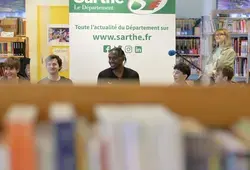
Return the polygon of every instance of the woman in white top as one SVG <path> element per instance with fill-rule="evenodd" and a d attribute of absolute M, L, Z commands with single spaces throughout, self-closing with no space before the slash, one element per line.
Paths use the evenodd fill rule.
<path fill-rule="evenodd" d="M 234 63 L 236 55 L 236 54 L 232 46 L 232 41 L 229 33 L 227 29 L 218 29 L 214 34 L 215 43 L 216 43 L 215 49 L 213 55 L 210 57 L 208 59 L 205 67 L 205 71 L 211 79 L 213 82 L 216 71 L 216 69 L 219 67 L 230 66 L 233 70 L 234 68 Z"/>

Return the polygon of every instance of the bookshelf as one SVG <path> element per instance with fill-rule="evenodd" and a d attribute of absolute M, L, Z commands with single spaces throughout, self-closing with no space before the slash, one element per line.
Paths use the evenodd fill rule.
<path fill-rule="evenodd" d="M 0 27 L 3 31 L 8 32 L 14 32 L 14 35 L 17 36 L 17 35 L 21 36 L 25 36 L 26 34 L 26 19 L 17 17 L 9 17 L 1 19 L 0 20 Z"/>
<path fill-rule="evenodd" d="M 78 114 L 85 117 L 92 122 L 96 120 L 93 113 L 93 106 L 96 104 L 108 104 L 112 103 L 119 104 L 159 103 L 165 105 L 180 116 L 191 117 L 196 119 L 206 126 L 219 127 L 228 127 L 244 116 L 250 116 L 249 111 L 249 103 L 250 87 L 246 86 L 239 89 L 239 85 L 234 85 L 226 87 L 196 87 L 152 86 L 141 86 L 143 87 L 126 85 L 116 86 L 81 86 L 51 85 L 9 85 L 4 84 L 0 85 L 1 103 L 0 112 L 4 114 L 8 107 L 15 103 L 35 104 L 39 109 L 39 120 L 48 120 L 48 106 L 53 102 L 71 102 L 76 106 Z M 59 93 L 56 95 L 50 95 L 56 91 L 62 91 L 65 93 Z M 0 114 L 0 120 L 3 120 L 3 114 Z"/>
<path fill-rule="evenodd" d="M 250 14 L 250 10 L 249 9 L 243 10 L 237 9 L 239 10 L 217 10 L 213 11 L 212 15 L 214 22 L 215 28 L 224 28 L 228 29 L 231 34 L 232 42 L 233 47 L 236 53 L 235 66 L 235 72 L 234 81 L 240 83 L 248 83 L 249 81 L 249 66 L 250 60 L 249 62 L 250 52 L 249 48 L 250 38 L 250 16 L 247 14 Z"/>
<path fill-rule="evenodd" d="M 120 153 L 118 155 L 130 155 L 129 158 L 136 153 L 137 149 L 133 144 L 137 141 L 137 146 L 144 146 L 140 151 L 150 148 L 151 153 L 145 162 L 159 160 L 166 162 L 171 166 L 176 164 L 183 165 L 183 168 L 174 168 L 178 170 L 187 169 L 191 166 L 196 167 L 202 165 L 202 169 L 206 169 L 217 170 L 213 163 L 217 160 L 228 158 L 224 151 L 218 150 L 217 144 L 226 145 L 234 149 L 234 143 L 230 145 L 225 141 L 234 142 L 230 136 L 225 139 L 225 133 L 220 132 L 215 136 L 219 137 L 223 135 L 223 139 L 214 138 L 214 127 L 223 129 L 232 127 L 241 117 L 249 116 L 249 107 L 248 100 L 250 92 L 250 87 L 239 88 L 239 86 L 217 87 L 187 87 L 145 86 L 141 87 L 137 86 L 77 86 L 55 85 L 1 85 L 0 89 L 1 97 L 0 117 L 2 122 L 3 135 L 2 155 L 2 166 L 7 167 L 15 165 L 23 169 L 28 169 L 29 162 L 37 160 L 38 167 L 29 169 L 42 169 L 46 170 L 54 165 L 71 165 L 72 160 L 62 164 L 60 160 L 68 158 L 68 160 L 76 159 L 77 166 L 82 167 L 91 167 L 87 169 L 98 169 L 91 165 L 96 164 L 100 167 L 105 167 L 103 163 L 109 155 L 110 151 L 107 146 L 118 146 L 113 148 Z M 146 118 L 142 123 L 144 127 L 140 126 L 140 130 L 131 128 L 141 125 L 137 118 L 128 122 L 119 122 L 113 121 L 119 116 L 123 117 L 128 115 L 127 113 L 143 116 L 142 112 L 134 111 L 135 108 L 131 105 L 129 109 L 120 105 L 113 110 L 106 106 L 102 112 L 96 110 L 96 104 L 110 104 L 145 104 L 138 108 L 145 111 Z M 76 118 L 64 120 L 65 116 L 58 117 L 57 121 L 48 116 L 51 112 L 51 104 L 54 102 L 69 102 L 73 104 L 73 112 L 77 114 Z M 163 112 L 164 116 L 159 116 L 159 110 L 144 108 L 153 103 L 163 104 L 177 114 L 178 120 L 187 118 L 186 123 L 180 125 L 175 116 L 167 112 Z M 70 110 L 61 103 L 54 112 L 58 115 L 70 114 Z M 169 157 L 164 155 L 155 154 L 155 148 L 161 151 L 171 150 Z M 25 113 L 33 113 L 35 119 L 29 120 L 24 119 Z M 105 120 L 100 114 L 108 114 L 112 121 Z M 208 165 L 207 162 L 216 155 L 218 159 Z M 6 110 L 12 106 L 13 110 L 8 110 L 9 120 L 6 119 Z M 56 91 L 62 90 L 65 92 L 55 95 L 50 95 Z M 138 164 L 142 160 L 137 158 L 131 160 Z M 139 139 L 138 133 L 131 133 L 135 130 L 142 132 Z M 22 107 L 14 104 L 32 104 Z M 95 141 L 93 147 L 88 147 L 91 141 Z M 177 159 L 171 159 L 175 153 L 178 153 Z M 3 150 L 3 146 L 9 146 L 10 150 Z M 89 158 L 94 161 L 86 161 L 89 155 L 95 155 Z M 123 137 L 120 138 L 117 136 L 113 137 L 115 132 Z M 37 113 L 40 122 L 36 123 Z M 125 142 L 130 144 L 129 145 L 120 145 Z M 12 156 L 12 160 L 8 157 L 10 152 Z M 101 148 L 105 148 L 104 152 L 96 147 Z M 82 121 L 83 117 L 90 121 Z M 217 139 L 215 144 L 209 143 Z M 185 156 L 187 164 L 183 162 Z M 79 167 L 70 169 L 84 169 Z M 17 116 L 16 120 L 11 114 Z M 76 129 L 72 128 L 77 123 Z M 237 130 L 242 130 L 241 125 Z M 125 139 L 123 134 L 128 134 Z M 63 140 L 66 135 L 68 140 Z M 18 155 L 15 160 L 13 155 Z M 158 117 L 158 125 L 155 117 Z M 184 141 L 184 147 L 180 144 Z M 21 157 L 25 151 L 25 157 Z M 100 156 L 104 155 L 100 162 Z M 168 136 L 162 138 L 163 134 Z M 111 138 L 113 143 L 109 144 Z M 26 166 L 22 168 L 19 164 Z M 161 170 L 168 169 L 160 167 Z M 191 118 L 195 118 L 198 122 L 195 121 Z M 117 149 L 122 148 L 126 146 L 126 149 Z M 222 152 L 224 155 L 217 155 Z M 153 118 L 155 122 L 151 124 Z M 211 126 L 211 130 L 206 128 Z M 149 140 L 151 142 L 142 143 Z M 64 148 L 68 148 L 63 153 Z M 130 167 L 135 167 L 133 163 Z M 232 154 L 231 149 L 230 152 L 225 152 Z M 23 113 L 21 117 L 19 113 Z M 127 150 L 131 152 L 124 152 Z M 154 118 L 150 116 L 152 114 Z"/>
<path fill-rule="evenodd" d="M 4 32 L 12 32 L 14 33 L 14 37 L 0 37 L 0 58 L 6 58 L 12 56 L 20 58 L 23 57 L 29 57 L 29 47 L 28 49 L 29 44 L 28 41 L 29 43 L 28 37 L 25 36 L 26 32 L 26 20 L 22 18 L 5 18 L 0 20 L 0 30 Z"/>
<path fill-rule="evenodd" d="M 199 28 L 200 23 L 200 19 L 194 18 L 188 18 L 190 19 L 184 18 L 180 18 L 176 19 L 176 50 L 180 52 L 183 55 L 190 61 L 199 67 L 202 68 L 202 63 L 201 65 L 202 58 L 200 54 L 200 26 Z M 199 76 L 198 70 L 197 70 L 191 66 L 191 75 L 189 76 L 189 80 L 197 80 Z M 186 62 L 182 59 L 177 57 L 176 59 L 176 63 L 181 62 Z"/>
<path fill-rule="evenodd" d="M 27 37 L 0 37 L 0 42 L 25 42 L 26 38 Z"/>
<path fill-rule="evenodd" d="M 28 45 L 28 37 L 19 36 L 17 37 L 8 37 L 10 38 L 4 37 L 0 37 L 0 58 L 6 58 L 10 56 L 19 57 L 29 57 L 28 54 L 29 54 Z"/>

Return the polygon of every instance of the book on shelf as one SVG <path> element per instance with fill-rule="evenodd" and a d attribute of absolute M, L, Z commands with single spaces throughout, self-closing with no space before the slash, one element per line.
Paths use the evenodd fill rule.
<path fill-rule="evenodd" d="M 250 147 L 250 118 L 248 117 L 243 117 L 235 123 L 232 127 L 233 128 L 231 128 L 234 134 L 243 140 L 245 144 L 247 144 L 248 147 Z"/>
<path fill-rule="evenodd" d="M 53 128 L 53 136 L 55 136 L 55 157 L 57 158 L 55 162 L 55 169 L 58 170 L 75 170 L 76 168 L 76 118 L 76 114 L 75 109 L 73 105 L 68 103 L 53 103 L 49 109 L 50 118 L 52 122 Z"/>
<path fill-rule="evenodd" d="M 202 16 L 201 19 L 202 24 L 201 25 L 203 37 L 207 37 L 208 35 L 208 37 L 215 32 L 216 26 L 211 16 Z"/>
<path fill-rule="evenodd" d="M 176 42 L 176 50 L 180 52 L 181 54 L 193 56 L 198 56 L 200 53 L 200 39 L 194 38 L 186 38 L 178 39 L 177 37 Z"/>
<path fill-rule="evenodd" d="M 236 57 L 234 65 L 235 76 L 241 76 L 245 77 L 248 76 L 248 41 L 247 37 L 240 37 L 236 38 L 232 38 L 232 45 L 236 53 Z"/>
<path fill-rule="evenodd" d="M 180 52 L 185 58 L 195 65 L 199 67 L 201 67 L 201 63 L 200 48 L 200 39 L 194 38 L 185 38 L 183 39 L 177 39 L 176 42 L 176 50 Z M 176 63 L 183 62 L 189 65 L 191 69 L 191 74 L 194 75 L 198 75 L 199 73 L 199 72 L 196 68 L 186 61 L 180 57 L 176 57 Z"/>
<path fill-rule="evenodd" d="M 141 105 L 98 105 L 95 109 L 99 126 L 101 141 L 106 141 L 106 153 L 105 157 L 107 161 L 105 165 L 108 165 L 107 169 L 112 170 L 120 169 L 141 170 L 149 170 L 156 169 L 160 170 L 171 169 L 181 170 L 184 169 L 184 158 L 183 156 L 184 152 L 182 142 L 182 137 L 181 133 L 180 122 L 176 115 L 162 107 L 164 106 L 158 105 L 143 104 Z"/>
<path fill-rule="evenodd" d="M 242 77 L 240 76 L 244 77 L 248 76 L 248 67 L 247 58 L 243 58 L 237 57 L 235 60 L 234 66 L 234 70 L 235 76 L 239 76 Z"/>
<path fill-rule="evenodd" d="M 9 32 L 14 32 L 15 35 L 26 35 L 26 20 L 22 18 L 11 17 L 9 18 L 4 18 L 0 20 L 0 27 L 2 31 Z"/>
<path fill-rule="evenodd" d="M 248 38 L 246 37 L 239 37 L 237 38 L 232 38 L 232 45 L 236 53 L 237 57 L 247 57 L 248 55 Z"/>
<path fill-rule="evenodd" d="M 73 108 L 68 109 L 69 112 L 65 116 L 65 108 L 72 104 L 64 103 L 55 103 L 50 106 L 55 108 L 49 108 L 49 113 L 51 117 L 50 121 L 45 122 L 41 122 L 37 125 L 36 136 L 37 141 L 36 143 L 38 155 L 37 159 L 39 160 L 39 170 L 49 170 L 64 169 L 64 168 L 68 169 L 81 170 L 85 170 L 89 169 L 88 158 L 89 153 L 88 149 L 89 137 L 91 131 L 89 123 L 82 117 L 77 117 L 77 120 L 74 113 L 71 117 L 70 114 L 70 110 Z M 63 112 L 59 112 L 60 116 L 55 113 L 58 109 L 58 106 L 64 110 Z M 99 165 L 98 164 L 95 158 L 95 165 Z M 51 115 L 56 114 L 53 116 Z"/>
<path fill-rule="evenodd" d="M 248 170 L 250 166 L 249 159 L 249 145 L 247 146 L 242 140 L 242 139 L 237 136 L 234 131 L 227 130 L 221 129 L 211 129 L 203 127 L 200 123 L 196 121 L 191 119 L 192 120 L 185 120 L 184 133 L 184 138 L 186 158 L 186 168 L 188 169 L 205 170 L 203 169 L 220 170 Z M 250 123 L 248 126 L 250 127 Z"/>
<path fill-rule="evenodd" d="M 189 36 L 190 35 L 194 35 L 199 36 L 200 34 L 200 29 L 199 25 L 200 19 L 195 19 L 191 18 L 189 19 L 176 19 L 176 34 L 177 36 L 181 35 L 185 35 Z"/>
<path fill-rule="evenodd" d="M 36 141 L 35 134 L 35 126 L 37 119 L 38 114 L 38 110 L 36 106 L 32 105 L 20 105 L 16 104 L 16 105 L 11 106 L 7 112 L 5 120 L 5 127 L 6 139 L 7 145 L 9 149 L 10 161 L 9 160 L 11 170 L 20 170 L 24 169 L 29 170 L 35 170 L 37 167 L 36 145 L 35 142 Z"/>
<path fill-rule="evenodd" d="M 219 154 L 221 156 L 217 158 L 220 163 L 219 166 L 220 169 L 232 170 L 236 170 L 240 169 L 245 170 L 249 169 L 249 164 L 250 166 L 248 159 L 249 148 L 242 142 L 242 140 L 235 135 L 230 131 L 226 130 L 214 130 L 212 134 L 212 138 L 215 143 L 213 144 L 217 145 L 217 147 L 220 152 Z"/>
<path fill-rule="evenodd" d="M 196 18 L 193 18 L 189 19 L 176 19 L 176 50 L 192 63 L 201 68 L 201 64 L 200 45 L 201 41 L 200 36 L 200 23 L 201 19 Z M 194 80 L 198 78 L 199 71 L 196 69 L 189 63 L 179 57 L 176 57 L 176 63 L 183 62 L 191 66 L 191 75 L 189 78 L 190 80 Z"/>
<path fill-rule="evenodd" d="M 54 170 L 58 169 L 89 170 L 150 170 L 154 169 L 161 170 L 171 169 L 178 170 L 190 169 L 197 170 L 248 170 L 250 166 L 249 158 L 250 124 L 249 118 L 244 118 L 236 123 L 231 129 L 214 129 L 204 126 L 199 122 L 192 118 L 178 116 L 161 105 L 155 104 L 111 104 L 95 105 L 93 110 L 97 119 L 95 124 L 90 124 L 87 120 L 82 117 L 76 117 L 77 113 L 76 109 L 72 104 L 66 103 L 51 103 L 49 109 L 49 120 L 45 122 L 40 122 L 36 125 L 36 119 L 38 115 L 38 109 L 33 105 L 15 105 L 11 106 L 6 115 L 5 124 L 4 137 L 8 137 L 0 144 L 0 168 L 7 170 L 19 170 L 23 169 L 32 170 Z"/>
<path fill-rule="evenodd" d="M 250 30 L 250 20 L 249 18 L 243 19 L 239 18 L 225 17 L 220 17 L 222 18 L 218 17 L 220 18 L 215 22 L 218 29 L 219 28 L 223 28 L 228 29 L 229 32 L 234 33 L 245 33 L 247 34 Z"/>
<path fill-rule="evenodd" d="M 36 128 L 36 136 L 35 134 L 36 140 L 36 149 L 37 153 L 38 167 L 40 167 L 36 169 L 45 170 L 55 170 L 56 164 L 55 149 L 54 149 L 56 145 L 55 138 L 53 131 L 54 127 L 50 121 L 46 121 L 48 122 L 39 122 Z"/>
<path fill-rule="evenodd" d="M 0 42 L 0 57 L 17 56 L 25 56 L 25 43 L 23 42 L 10 42 L 4 43 L 6 42 Z"/>

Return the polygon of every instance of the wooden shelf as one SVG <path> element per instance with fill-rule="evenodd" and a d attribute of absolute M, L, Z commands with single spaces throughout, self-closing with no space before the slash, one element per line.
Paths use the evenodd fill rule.
<path fill-rule="evenodd" d="M 181 54 L 182 56 L 195 57 L 199 57 L 201 55 L 199 54 Z M 178 57 L 178 56 L 177 55 L 177 57 Z"/>
<path fill-rule="evenodd" d="M 235 56 L 238 58 L 249 58 L 246 56 Z"/>
<path fill-rule="evenodd" d="M 177 38 L 200 38 L 200 36 L 198 35 L 176 35 Z"/>
<path fill-rule="evenodd" d="M 248 37 L 248 33 L 240 33 L 232 32 L 230 33 L 231 37 L 231 38 L 235 38 L 244 37 Z"/>
<path fill-rule="evenodd" d="M 233 10 L 215 10 L 213 11 L 213 15 L 220 14 L 241 14 L 239 13 L 245 14 L 249 14 L 250 13 L 250 9 L 235 9 Z"/>
<path fill-rule="evenodd" d="M 21 56 L 11 55 L 0 54 L 0 58 L 7 58 L 12 57 L 19 58 L 23 58 L 25 56 Z"/>
<path fill-rule="evenodd" d="M 25 42 L 26 38 L 27 37 L 0 37 L 0 42 Z"/>
<path fill-rule="evenodd" d="M 10 85 L 2 84 L 0 87 L 0 92 L 1 96 L 0 101 L 1 105 L 0 110 L 1 113 L 5 113 L 6 109 L 14 103 L 19 103 L 34 104 L 38 106 L 40 110 L 39 120 L 48 120 L 47 110 L 50 103 L 55 102 L 72 102 L 77 108 L 79 115 L 85 116 L 89 121 L 94 121 L 95 117 L 93 113 L 93 107 L 95 104 L 106 103 L 112 103 L 119 104 L 129 103 L 133 104 L 138 103 L 158 103 L 166 106 L 179 115 L 184 116 L 193 117 L 208 126 L 223 127 L 229 126 L 243 116 L 250 116 L 249 106 L 250 86 L 239 87 L 239 85 L 234 85 L 227 87 L 174 87 L 158 86 L 154 87 L 146 86 L 105 86 L 101 87 L 93 86 L 77 86 L 55 85 Z M 61 91 L 64 93 L 58 93 L 54 96 L 55 91 Z M 4 115 L 5 114 L 0 114 L 1 121 Z"/>
<path fill-rule="evenodd" d="M 30 58 L 29 57 L 29 38 L 24 36 L 19 36 L 21 35 L 14 37 L 0 37 L 0 43 L 4 43 L 15 42 L 23 42 L 25 43 L 25 57 Z M 0 53 L 0 58 L 5 58 L 9 57 L 9 55 L 5 56 L 4 54 L 2 57 Z M 17 57 L 24 57 L 24 56 L 14 56 Z"/>

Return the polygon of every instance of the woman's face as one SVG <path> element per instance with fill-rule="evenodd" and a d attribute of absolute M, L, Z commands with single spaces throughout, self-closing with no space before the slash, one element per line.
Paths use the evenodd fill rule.
<path fill-rule="evenodd" d="M 214 36 L 215 36 L 215 39 L 216 43 L 222 44 L 225 40 L 225 34 L 222 32 L 216 32 Z"/>
<path fill-rule="evenodd" d="M 12 80 L 17 78 L 17 74 L 19 70 L 18 70 L 15 68 L 6 67 L 4 70 L 4 74 L 8 80 Z"/>

